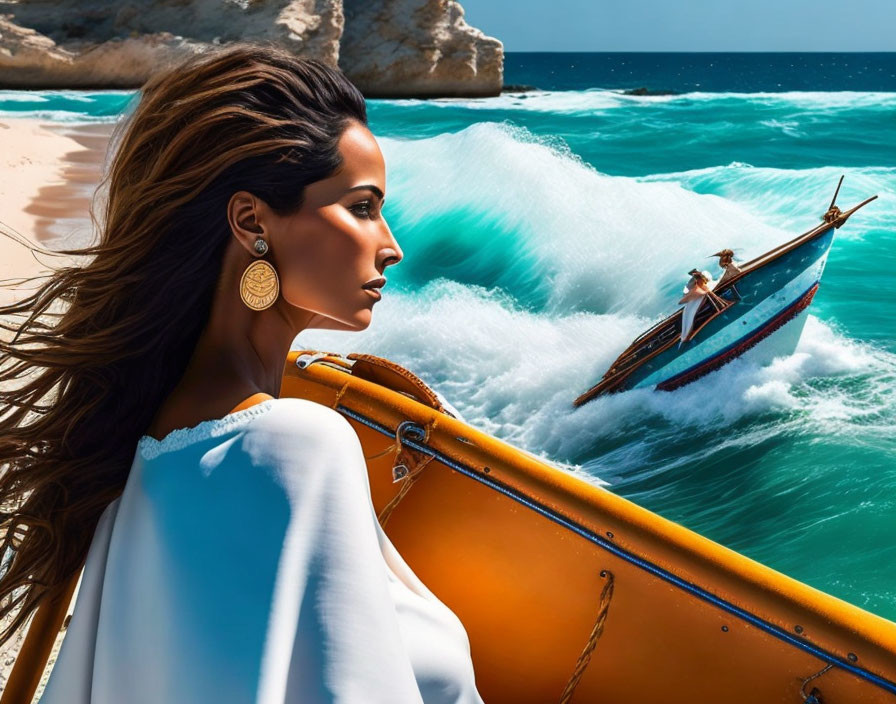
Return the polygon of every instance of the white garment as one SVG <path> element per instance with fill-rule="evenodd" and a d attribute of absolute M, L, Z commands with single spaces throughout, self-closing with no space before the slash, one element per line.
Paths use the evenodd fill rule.
<path fill-rule="evenodd" d="M 693 327 L 696 314 L 705 299 L 705 294 L 698 298 L 690 300 L 684 304 L 682 315 L 682 326 L 680 338 L 679 347 L 685 342 Z"/>
<path fill-rule="evenodd" d="M 682 313 L 682 324 L 679 347 L 685 342 L 693 327 L 696 315 L 703 303 L 707 294 L 704 293 L 684 303 Z M 686 295 L 692 292 L 696 286 L 697 278 L 692 276 L 682 291 Z M 705 288 L 711 291 L 715 283 L 709 273 L 704 271 L 703 273 L 707 280 Z"/>
<path fill-rule="evenodd" d="M 175 430 L 162 440 L 141 437 L 123 494 L 103 512 L 90 548 L 72 618 L 40 704 L 315 704 L 333 701 L 346 704 L 483 704 L 475 685 L 468 635 L 458 617 L 415 576 L 379 525 L 373 506 L 362 447 L 350 423 L 334 409 L 303 399 L 273 399 L 190 428 Z"/>
<path fill-rule="evenodd" d="M 717 287 L 726 281 L 736 276 L 743 271 L 733 262 L 724 267 L 724 271 L 716 286 Z"/>

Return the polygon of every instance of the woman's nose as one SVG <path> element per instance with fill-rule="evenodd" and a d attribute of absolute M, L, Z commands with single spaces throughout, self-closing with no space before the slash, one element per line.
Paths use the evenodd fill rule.
<path fill-rule="evenodd" d="M 386 234 L 386 242 L 382 251 L 383 259 L 383 267 L 399 263 L 403 258 L 403 253 L 397 241 L 387 223 L 383 219 L 383 223 Z"/>

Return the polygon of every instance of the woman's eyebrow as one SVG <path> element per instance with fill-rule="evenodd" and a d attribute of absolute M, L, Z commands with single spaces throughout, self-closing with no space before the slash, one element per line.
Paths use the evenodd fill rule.
<path fill-rule="evenodd" d="M 383 200 L 384 195 L 381 189 L 376 186 L 372 184 L 361 184 L 347 189 L 347 193 L 348 192 L 361 189 L 366 189 L 370 190 L 378 196 L 380 200 Z"/>

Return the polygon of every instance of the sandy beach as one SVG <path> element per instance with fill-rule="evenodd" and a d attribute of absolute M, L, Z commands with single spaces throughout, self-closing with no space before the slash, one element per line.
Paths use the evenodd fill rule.
<path fill-rule="evenodd" d="M 63 125 L 28 118 L 16 119 L 0 119 L 0 231 L 6 233 L 11 229 L 29 241 L 50 249 L 77 247 L 87 245 L 92 237 L 89 210 L 90 199 L 101 177 L 106 148 L 113 125 L 109 123 Z M 56 258 L 43 256 L 40 262 L 28 249 L 4 234 L 0 239 L 0 279 L 20 278 L 43 274 Z M 5 303 L 20 297 L 5 284 L 0 290 L 0 301 Z"/>
<path fill-rule="evenodd" d="M 60 125 L 33 119 L 7 119 L 0 120 L 0 231 L 7 233 L 10 229 L 28 241 L 52 250 L 82 247 L 90 242 L 92 228 L 89 217 L 90 199 L 100 179 L 109 135 L 113 127 L 111 123 Z M 29 249 L 5 234 L 0 239 L 0 279 L 17 279 L 48 273 L 47 264 L 63 264 L 66 258 L 40 255 L 36 258 Z M 0 692 L 4 686 L 24 636 L 20 631 L 0 652 Z M 25 286 L 13 287 L 0 285 L 0 303 L 9 303 L 27 294 L 38 281 Z M 49 663 L 54 661 L 62 638 L 58 638 Z M 43 681 L 36 696 L 43 690 Z"/>

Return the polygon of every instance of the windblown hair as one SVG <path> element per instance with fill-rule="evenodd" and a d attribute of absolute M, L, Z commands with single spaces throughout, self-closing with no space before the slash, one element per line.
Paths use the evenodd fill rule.
<path fill-rule="evenodd" d="M 733 259 L 734 253 L 732 249 L 722 249 L 714 256 L 718 256 L 720 259 L 720 261 L 724 261 Z"/>
<path fill-rule="evenodd" d="M 337 142 L 352 120 L 368 125 L 364 96 L 339 70 L 317 60 L 297 57 L 273 46 L 239 42 L 196 55 L 148 79 L 112 133 L 106 170 L 97 191 L 108 190 L 101 208 L 96 196 L 89 206 L 97 243 L 81 249 L 47 250 L 15 238 L 36 252 L 68 258 L 48 275 L 18 280 L 48 279 L 26 297 L 0 308 L 0 517 L 0 620 L 20 609 L 0 637 L 2 646 L 44 600 L 57 598 L 82 567 L 101 513 L 123 490 L 138 441 L 183 374 L 208 318 L 226 244 L 231 236 L 225 209 L 234 191 L 250 191 L 282 216 L 296 211 L 303 203 L 305 186 L 334 174 L 342 163 Z M 71 266 L 73 256 L 90 258 L 87 262 Z"/>

